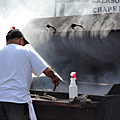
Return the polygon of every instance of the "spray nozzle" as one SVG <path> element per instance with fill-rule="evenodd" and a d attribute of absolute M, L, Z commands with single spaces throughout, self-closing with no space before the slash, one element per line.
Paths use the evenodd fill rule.
<path fill-rule="evenodd" d="M 75 72 L 71 72 L 70 76 L 71 74 L 71 78 L 73 78 L 77 79 L 76 76 L 77 73 Z"/>

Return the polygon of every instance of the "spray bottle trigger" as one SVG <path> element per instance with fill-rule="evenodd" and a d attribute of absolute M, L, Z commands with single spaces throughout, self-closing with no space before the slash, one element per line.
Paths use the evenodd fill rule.
<path fill-rule="evenodd" d="M 77 73 L 75 72 L 71 72 L 70 76 L 71 74 L 71 78 L 73 78 L 77 79 L 76 76 Z"/>

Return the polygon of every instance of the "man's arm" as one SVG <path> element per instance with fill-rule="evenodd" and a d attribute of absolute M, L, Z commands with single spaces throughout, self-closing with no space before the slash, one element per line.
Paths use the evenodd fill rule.
<path fill-rule="evenodd" d="M 53 70 L 49 67 L 47 67 L 43 72 L 47 77 L 51 78 L 51 80 L 54 85 L 54 86 L 58 86 L 60 82 L 60 79 L 54 74 Z"/>

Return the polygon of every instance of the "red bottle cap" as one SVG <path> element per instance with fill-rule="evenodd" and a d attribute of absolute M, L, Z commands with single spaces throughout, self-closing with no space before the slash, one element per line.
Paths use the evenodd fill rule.
<path fill-rule="evenodd" d="M 71 75 L 71 78 L 73 78 L 77 79 L 76 76 L 77 73 L 75 72 L 73 72 L 69 75 Z"/>

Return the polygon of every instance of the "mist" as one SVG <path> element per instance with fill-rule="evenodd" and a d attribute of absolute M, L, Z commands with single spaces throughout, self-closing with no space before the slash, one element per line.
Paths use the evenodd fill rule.
<path fill-rule="evenodd" d="M 76 16 L 76 14 L 74 11 L 71 13 L 75 15 L 71 16 L 71 14 L 66 14 L 65 13 L 66 17 L 61 17 L 42 19 L 36 19 L 30 22 L 28 26 L 26 26 L 25 30 L 28 37 L 32 45 L 37 51 L 44 59 L 48 63 L 49 63 L 54 70 L 65 80 L 69 82 L 70 75 L 69 75 L 71 71 L 76 71 L 77 75 L 78 81 L 83 82 L 98 83 L 102 83 L 111 84 L 107 86 L 103 85 L 105 89 L 101 88 L 101 84 L 96 86 L 92 84 L 90 88 L 90 84 L 85 86 L 80 85 L 80 92 L 85 93 L 87 90 L 87 93 L 102 94 L 107 93 L 107 87 L 108 87 L 112 84 L 118 84 L 120 81 L 119 82 L 120 76 L 119 74 L 120 70 L 120 60 L 119 33 L 120 32 L 116 30 L 119 29 L 119 22 L 120 18 L 119 17 L 119 13 L 112 14 L 112 12 L 105 14 L 92 14 Z M 44 29 L 44 26 L 48 23 L 52 25 L 56 28 L 57 32 L 54 34 L 52 34 L 52 29 L 48 30 Z M 70 27 L 72 23 L 76 23 L 81 25 L 85 28 L 85 32 L 79 27 L 74 29 L 74 30 Z M 31 29 L 35 29 L 34 34 L 33 32 L 30 36 L 29 33 Z M 64 91 L 66 89 L 62 88 L 60 88 Z M 100 88 L 104 91 L 101 92 Z M 58 16 L 60 12 L 57 12 Z M 83 12 L 87 14 L 89 12 Z M 34 35 L 36 37 L 33 37 L 33 33 Z M 98 89 L 99 86 L 100 89 Z M 95 92 L 98 91 L 98 93 Z M 72 11 L 72 6 L 71 9 Z"/>
<path fill-rule="evenodd" d="M 96 17 L 93 15 L 86 17 L 87 16 L 78 17 L 77 19 L 74 17 L 69 18 L 69 17 L 62 21 L 62 17 L 59 23 L 57 18 L 51 19 L 52 18 L 46 19 L 39 19 L 33 20 L 33 27 L 31 23 L 26 31 L 25 37 L 29 38 L 30 42 L 34 48 L 38 49 L 38 53 L 43 57 L 46 62 L 50 64 L 53 68 L 56 67 L 55 71 L 59 74 L 60 73 L 62 78 L 65 74 L 65 80 L 69 81 L 69 74 L 71 70 L 77 71 L 78 75 L 78 79 L 81 81 L 96 82 L 103 82 L 108 84 L 119 83 L 120 74 L 119 76 L 120 68 L 120 58 L 119 53 L 120 51 L 118 41 L 119 43 L 119 33 L 116 32 L 116 37 L 112 34 L 108 35 L 111 30 L 117 30 L 119 25 L 119 14 L 107 14 L 103 16 L 99 15 Z M 26 25 L 32 19 L 38 18 L 53 17 L 54 15 L 55 0 L 32 0 L 28 1 L 22 0 L 5 0 L 7 1 L 2 0 L 0 3 L 0 41 L 1 39 L 0 47 L 5 45 L 5 38 L 6 34 L 10 29 L 13 26 L 22 30 Z M 76 15 L 80 15 L 80 11 L 84 14 L 88 14 L 91 12 L 89 9 L 85 9 L 89 6 L 86 2 L 86 6 L 81 4 L 83 11 L 78 10 L 79 6 L 69 6 L 70 9 L 66 12 L 65 16 Z M 56 29 L 59 30 L 67 31 L 71 30 L 71 34 L 68 34 L 68 32 L 61 34 L 59 33 L 55 36 L 51 36 L 51 33 L 44 30 L 44 26 L 48 23 L 55 23 L 52 25 L 56 25 Z M 84 32 L 74 34 L 70 26 L 75 20 L 79 24 L 83 25 L 86 30 L 86 33 L 90 32 L 89 36 L 85 36 Z M 48 48 L 52 48 L 51 51 L 48 51 Z M 78 12 L 75 12 L 76 8 L 77 7 Z M 38 42 L 39 38 L 42 41 Z M 92 6 L 93 9 L 96 6 Z M 60 42 L 62 46 L 60 48 Z M 75 55 L 73 57 L 71 53 Z M 66 53 L 63 51 L 68 51 Z M 110 40 L 107 38 L 111 38 Z M 31 34 L 28 33 L 31 32 Z M 76 42 L 73 41 L 76 40 Z M 76 52 L 76 54 L 73 53 Z M 96 4 L 91 4 L 94 5 Z M 118 9 L 113 9 L 116 10 Z M 105 12 L 107 11 L 102 11 Z"/>
<path fill-rule="evenodd" d="M 22 31 L 22 30 L 27 23 L 32 19 L 37 18 L 48 17 L 52 17 L 54 15 L 54 11 L 55 1 L 53 0 L 28 0 L 30 1 L 22 0 L 0 0 L 0 48 L 4 46 L 6 42 L 6 35 L 8 31 L 9 31 L 12 26 L 14 26 Z"/>

